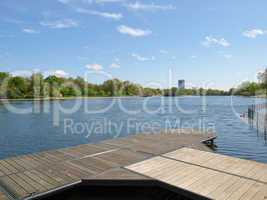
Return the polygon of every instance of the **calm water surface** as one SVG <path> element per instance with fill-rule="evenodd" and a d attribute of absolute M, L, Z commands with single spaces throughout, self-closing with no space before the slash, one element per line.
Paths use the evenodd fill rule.
<path fill-rule="evenodd" d="M 86 143 L 95 143 L 105 139 L 125 136 L 145 131 L 158 130 L 162 128 L 202 128 L 215 129 L 218 136 L 216 143 L 218 147 L 217 151 L 224 154 L 263 162 L 267 163 L 267 137 L 264 133 L 253 128 L 239 118 L 240 113 L 246 112 L 248 106 L 256 101 L 264 101 L 259 99 L 239 97 L 207 97 L 205 101 L 199 97 L 188 97 L 164 98 L 157 97 L 150 99 L 145 98 L 99 99 L 71 100 L 47 102 L 39 102 L 35 108 L 33 102 L 29 101 L 13 102 L 12 106 L 20 109 L 30 108 L 34 108 L 34 113 L 24 114 L 16 114 L 7 109 L 4 105 L 0 105 L 0 158 L 4 158 L 12 156 L 71 146 Z M 56 115 L 59 106 L 66 108 L 72 108 L 77 101 L 80 106 L 76 112 Z M 92 113 L 108 107 L 105 112 Z"/>

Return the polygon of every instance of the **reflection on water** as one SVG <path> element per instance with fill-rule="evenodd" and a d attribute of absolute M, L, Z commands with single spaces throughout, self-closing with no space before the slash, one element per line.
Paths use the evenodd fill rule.
<path fill-rule="evenodd" d="M 0 105 L 0 126 L 1 130 L 0 137 L 0 158 L 52 149 L 54 149 L 76 145 L 84 143 L 94 143 L 106 139 L 117 137 L 121 137 L 145 131 L 156 131 L 162 128 L 192 128 L 216 130 L 218 137 L 216 142 L 218 152 L 233 156 L 265 162 L 267 163 L 267 152 L 266 135 L 251 126 L 239 116 L 240 114 L 246 112 L 249 105 L 255 103 L 255 99 L 251 98 L 237 97 L 207 97 L 206 102 L 206 106 L 203 106 L 203 100 L 199 97 L 156 97 L 151 99 L 143 98 L 122 98 L 120 101 L 109 98 L 89 99 L 79 100 L 80 106 L 76 112 L 63 114 L 55 111 L 60 111 L 59 107 L 66 108 L 70 108 L 74 105 L 75 101 L 71 100 L 65 101 L 43 102 L 38 106 L 34 108 L 34 103 L 29 101 L 14 102 L 11 104 L 20 109 L 33 108 L 34 112 L 29 114 L 15 114 L 9 111 L 2 105 Z M 54 126 L 55 117 L 58 121 L 58 126 Z M 107 108 L 104 112 L 97 112 Z"/>

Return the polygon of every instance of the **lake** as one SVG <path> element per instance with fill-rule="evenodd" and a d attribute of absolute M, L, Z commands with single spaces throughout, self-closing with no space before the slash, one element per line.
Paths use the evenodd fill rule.
<path fill-rule="evenodd" d="M 6 105 L 0 105 L 0 158 L 2 159 L 7 157 L 72 146 L 87 143 L 95 143 L 107 139 L 125 136 L 146 131 L 157 131 L 163 128 L 196 128 L 206 130 L 215 130 L 218 136 L 216 143 L 217 147 L 216 151 L 220 153 L 232 156 L 254 160 L 267 163 L 267 137 L 264 133 L 253 128 L 239 117 L 241 113 L 246 112 L 249 105 L 256 102 L 260 102 L 265 100 L 260 99 L 241 97 L 220 97 L 163 97 L 143 98 L 139 97 L 125 98 L 98 98 L 73 100 L 33 102 L 34 101 L 13 101 L 7 108 Z"/>

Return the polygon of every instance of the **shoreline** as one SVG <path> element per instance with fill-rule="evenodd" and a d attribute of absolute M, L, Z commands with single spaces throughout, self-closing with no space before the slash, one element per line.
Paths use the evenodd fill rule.
<path fill-rule="evenodd" d="M 63 97 L 47 98 L 32 98 L 16 99 L 0 99 L 0 102 L 5 101 L 47 101 L 62 100 L 66 100 L 83 99 L 102 99 L 119 98 L 144 98 L 140 96 L 124 96 L 112 97 L 102 96 L 104 97 L 98 96 L 100 97 Z"/>
<path fill-rule="evenodd" d="M 84 97 L 58 97 L 40 98 L 29 98 L 11 99 L 1 99 L 0 97 L 0 102 L 15 101 L 47 101 L 66 100 L 85 99 L 118 99 L 122 98 L 126 99 L 131 98 L 139 98 L 158 97 L 172 97 L 170 98 L 177 97 L 203 97 L 201 96 L 187 95 L 183 95 L 181 96 L 147 96 L 149 97 L 143 96 L 108 96 Z M 267 99 L 266 97 L 260 96 L 244 96 L 236 95 L 233 97 L 237 97 L 254 98 L 263 99 Z M 218 95 L 208 95 L 206 96 L 213 97 L 231 97 L 231 95 L 222 95 L 224 96 Z"/>

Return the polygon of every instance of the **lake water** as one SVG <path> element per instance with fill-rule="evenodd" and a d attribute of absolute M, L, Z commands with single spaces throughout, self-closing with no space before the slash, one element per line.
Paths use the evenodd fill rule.
<path fill-rule="evenodd" d="M 0 158 L 4 158 L 12 156 L 77 145 L 87 143 L 95 143 L 105 139 L 125 136 L 145 131 L 156 131 L 162 128 L 199 128 L 211 130 L 215 130 L 218 136 L 216 141 L 217 147 L 217 152 L 224 154 L 254 160 L 267 163 L 267 136 L 262 132 L 258 131 L 239 118 L 240 114 L 247 111 L 248 106 L 257 101 L 264 101 L 259 99 L 240 97 L 207 97 L 204 99 L 201 97 L 169 97 L 137 98 L 108 98 L 37 102 L 27 101 L 15 101 L 10 105 L 14 110 L 7 109 L 5 105 L 0 105 Z M 30 110 L 26 114 L 18 113 L 26 109 Z M 75 112 L 70 112 L 70 109 L 77 105 Z"/>

